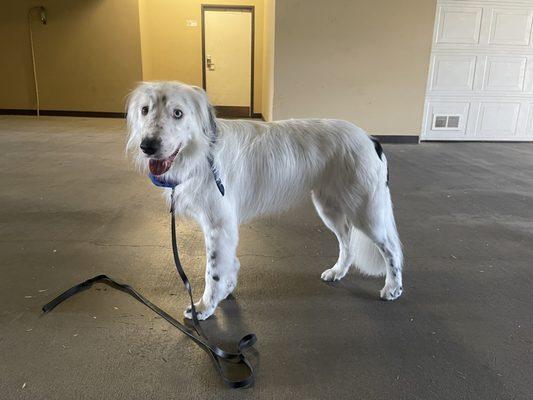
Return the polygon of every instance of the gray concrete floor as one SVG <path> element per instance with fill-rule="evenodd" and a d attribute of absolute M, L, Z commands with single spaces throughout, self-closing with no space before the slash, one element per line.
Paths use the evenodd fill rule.
<path fill-rule="evenodd" d="M 171 313 L 180 316 L 187 302 L 172 265 L 167 211 L 158 191 L 143 177 L 136 174 L 123 154 L 123 121 L 63 118 L 0 117 L 0 274 L 0 399 L 206 399 L 210 398 L 263 399 L 531 399 L 533 395 L 532 327 L 533 249 L 533 144 L 459 144 L 385 145 L 391 167 L 391 184 L 399 227 L 406 254 L 404 296 L 394 304 L 377 300 L 382 280 L 365 278 L 354 272 L 335 285 L 320 282 L 320 273 L 335 262 L 337 249 L 333 236 L 324 228 L 308 203 L 281 217 L 264 219 L 242 227 L 239 251 L 242 268 L 235 300 L 226 300 L 204 327 L 222 345 L 252 331 L 259 335 L 257 381 L 252 388 L 233 392 L 222 385 L 205 353 L 134 300 L 103 285 L 80 294 L 41 318 L 40 307 L 63 289 L 100 272 L 129 283 Z M 178 231 L 182 257 L 198 296 L 203 284 L 203 243 L 199 229 L 189 222 L 180 222 Z"/>

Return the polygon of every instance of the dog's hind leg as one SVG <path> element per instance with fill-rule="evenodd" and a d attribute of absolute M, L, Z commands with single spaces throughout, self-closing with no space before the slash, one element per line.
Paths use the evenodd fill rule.
<path fill-rule="evenodd" d="M 336 281 L 342 279 L 348 271 L 353 261 L 353 253 L 350 247 L 350 225 L 342 209 L 336 200 L 318 192 L 312 192 L 312 199 L 317 212 L 324 223 L 335 235 L 339 243 L 339 256 L 335 265 L 331 268 L 324 271 L 320 278 L 325 281 Z"/>
<path fill-rule="evenodd" d="M 376 249 L 381 255 L 380 259 L 373 265 L 363 265 L 359 266 L 364 272 L 369 271 L 372 275 L 372 269 L 377 272 L 380 269 L 386 273 L 385 284 L 380 293 L 381 298 L 385 300 L 394 300 L 400 296 L 403 290 L 402 283 L 402 272 L 403 256 L 401 244 L 394 219 L 391 199 L 389 190 L 386 186 L 379 189 L 359 211 L 354 221 L 355 228 L 363 232 L 374 244 Z M 372 257 L 368 257 L 361 262 L 372 262 Z"/>

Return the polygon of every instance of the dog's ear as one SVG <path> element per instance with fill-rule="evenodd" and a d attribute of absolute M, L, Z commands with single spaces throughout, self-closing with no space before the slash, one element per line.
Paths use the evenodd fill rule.
<path fill-rule="evenodd" d="M 126 149 L 131 150 L 139 145 L 140 139 L 138 133 L 140 125 L 140 113 L 139 111 L 141 107 L 140 102 L 141 93 L 145 90 L 146 83 L 141 82 L 130 92 L 127 98 L 126 103 L 126 117 L 128 132 L 128 140 Z"/>
<path fill-rule="evenodd" d="M 207 94 L 204 89 L 196 86 L 192 86 L 193 93 L 193 97 L 198 117 L 198 122 L 199 126 L 204 134 L 210 141 L 214 141 L 216 137 L 217 128 L 215 110 L 211 103 L 209 101 Z"/>
<path fill-rule="evenodd" d="M 145 104 L 142 103 L 143 99 L 143 94 L 146 94 L 149 87 L 148 83 L 140 82 L 129 94 L 126 101 L 126 109 L 127 131 L 128 132 L 127 141 L 125 149 L 126 153 L 133 157 L 133 161 L 137 165 L 138 169 L 144 171 L 147 167 L 147 163 L 139 150 L 139 146 L 141 142 L 141 126 L 142 128 L 141 114 L 140 110 Z"/>

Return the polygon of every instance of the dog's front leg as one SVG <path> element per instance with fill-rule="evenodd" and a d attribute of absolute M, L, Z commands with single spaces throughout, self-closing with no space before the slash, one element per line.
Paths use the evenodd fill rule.
<path fill-rule="evenodd" d="M 206 319 L 213 314 L 219 302 L 228 296 L 236 286 L 239 267 L 239 263 L 236 257 L 236 252 L 238 241 L 238 230 L 237 223 L 231 218 L 225 217 L 223 218 L 210 218 L 208 223 L 201 225 L 204 231 L 206 248 L 206 261 L 205 288 L 203 296 L 195 305 L 196 310 L 198 315 L 198 319 L 202 320 Z M 190 307 L 188 307 L 184 314 L 186 318 L 192 318 Z"/>

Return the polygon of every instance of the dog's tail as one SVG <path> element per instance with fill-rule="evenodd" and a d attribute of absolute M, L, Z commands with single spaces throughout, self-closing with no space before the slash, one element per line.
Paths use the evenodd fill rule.
<path fill-rule="evenodd" d="M 353 227 L 350 239 L 351 247 L 354 251 L 354 260 L 353 265 L 361 272 L 366 275 L 373 276 L 383 276 L 386 272 L 386 266 L 385 261 L 374 242 L 365 234 L 361 231 Z"/>
<path fill-rule="evenodd" d="M 400 248 L 399 254 L 401 258 L 401 244 L 394 217 L 392 202 L 388 185 L 389 178 L 387 160 L 379 142 L 372 137 L 378 155 L 381 159 L 381 163 L 378 175 L 378 188 L 374 196 L 375 203 L 372 205 L 378 209 L 372 210 L 377 213 L 382 213 L 385 232 L 387 241 Z M 350 245 L 354 252 L 354 260 L 353 265 L 364 274 L 372 276 L 383 276 L 386 272 L 386 262 L 376 244 L 362 231 L 354 227 L 351 227 Z"/>

